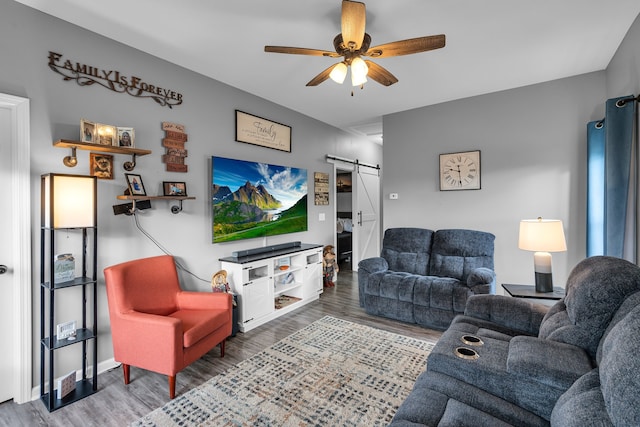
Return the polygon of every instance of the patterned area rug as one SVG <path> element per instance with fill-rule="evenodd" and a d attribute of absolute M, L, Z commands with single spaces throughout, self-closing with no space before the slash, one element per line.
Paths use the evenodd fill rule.
<path fill-rule="evenodd" d="M 131 425 L 136 426 L 386 426 L 411 390 L 417 377 L 426 367 L 426 359 L 434 344 L 327 316 L 317 321 L 192 390 L 177 397 Z"/>

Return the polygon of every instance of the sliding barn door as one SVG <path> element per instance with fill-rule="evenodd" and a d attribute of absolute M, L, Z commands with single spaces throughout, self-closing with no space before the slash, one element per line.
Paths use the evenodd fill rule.
<path fill-rule="evenodd" d="M 353 220 L 354 224 L 353 229 L 353 250 L 352 269 L 357 272 L 357 265 L 360 260 L 372 257 L 376 257 L 380 255 L 380 184 L 379 169 L 358 165 L 356 165 L 353 175 L 353 179 L 354 183 L 353 188 Z"/>

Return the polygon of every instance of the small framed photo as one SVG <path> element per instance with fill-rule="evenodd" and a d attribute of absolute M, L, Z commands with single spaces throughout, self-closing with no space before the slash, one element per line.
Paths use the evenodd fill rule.
<path fill-rule="evenodd" d="M 94 141 L 100 145 L 108 145 L 113 146 L 117 135 L 117 131 L 115 126 L 104 124 L 100 124 L 96 124 L 97 130 L 97 139 L 98 140 Z"/>
<path fill-rule="evenodd" d="M 163 181 L 163 190 L 164 196 L 187 196 L 186 183 L 184 182 L 171 182 Z"/>
<path fill-rule="evenodd" d="M 130 127 L 117 127 L 117 139 L 113 144 L 120 147 L 124 147 L 135 148 L 134 143 L 135 135 L 134 128 Z"/>
<path fill-rule="evenodd" d="M 98 153 L 90 152 L 90 175 L 95 176 L 99 179 L 114 179 L 113 170 L 113 155 Z"/>
<path fill-rule="evenodd" d="M 130 195 L 137 196 L 146 196 L 146 191 L 145 191 L 141 176 L 136 174 L 131 174 L 125 173 L 126 178 Z"/>
<path fill-rule="evenodd" d="M 76 321 L 71 321 L 63 323 L 56 325 L 56 331 L 57 339 L 60 340 L 64 339 L 71 340 L 75 340 L 76 334 Z"/>
<path fill-rule="evenodd" d="M 93 122 L 85 119 L 81 119 L 81 123 L 80 136 L 82 142 L 92 143 L 96 143 L 96 124 Z"/>

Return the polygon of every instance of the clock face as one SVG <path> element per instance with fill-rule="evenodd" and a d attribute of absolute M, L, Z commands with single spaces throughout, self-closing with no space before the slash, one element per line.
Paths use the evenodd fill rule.
<path fill-rule="evenodd" d="M 453 190 L 480 189 L 480 151 L 465 152 L 445 154 L 440 154 L 440 190 Z"/>

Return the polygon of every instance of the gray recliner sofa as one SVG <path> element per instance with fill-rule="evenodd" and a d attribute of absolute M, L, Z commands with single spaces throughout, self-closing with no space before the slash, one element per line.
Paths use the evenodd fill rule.
<path fill-rule="evenodd" d="M 460 229 L 447 229 L 435 231 L 421 228 L 390 228 L 385 231 L 380 257 L 369 258 L 358 262 L 359 303 L 367 313 L 441 330 L 447 328 L 455 316 L 463 313 L 467 300 L 471 295 L 495 293 L 494 250 L 494 235 L 486 232 Z"/>
<path fill-rule="evenodd" d="M 592 257 L 582 261 L 573 269 L 567 281 L 565 298 L 550 308 L 524 300 L 496 295 L 478 295 L 469 299 L 464 315 L 457 316 L 438 342 L 428 358 L 426 371 L 418 378 L 413 390 L 397 412 L 391 424 L 396 427 L 415 426 L 556 426 L 561 427 L 596 426 L 640 426 L 640 267 L 623 260 L 610 257 Z"/>

